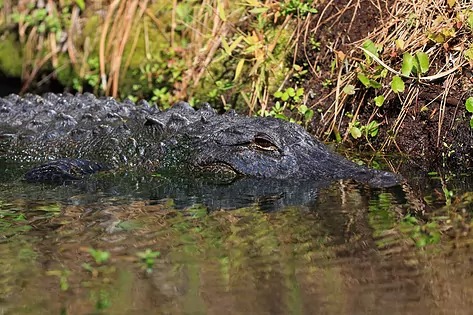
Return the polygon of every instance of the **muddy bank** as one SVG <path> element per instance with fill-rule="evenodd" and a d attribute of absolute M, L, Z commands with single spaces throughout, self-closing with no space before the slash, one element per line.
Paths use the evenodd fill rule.
<path fill-rule="evenodd" d="M 406 154 L 423 168 L 430 169 L 443 166 L 469 168 L 473 166 L 473 132 L 469 125 L 471 114 L 466 111 L 465 102 L 468 97 L 473 95 L 472 73 L 468 63 L 449 75 L 441 76 L 437 80 L 427 81 L 405 80 L 406 92 L 397 94 L 389 90 L 389 80 L 379 81 L 384 86 L 379 89 L 367 88 L 356 78 L 365 59 L 363 52 L 359 47 L 368 39 L 380 41 L 379 36 L 384 27 L 391 27 L 386 32 L 395 33 L 393 10 L 403 4 L 402 1 L 390 0 L 374 2 L 368 0 L 354 1 L 345 1 L 327 2 L 318 7 L 319 14 L 312 17 L 306 36 L 300 38 L 300 48 L 297 53 L 297 64 L 310 64 L 313 75 L 303 84 L 306 89 L 314 92 L 317 96 L 309 100 L 309 105 L 319 110 L 311 126 L 315 134 L 323 139 L 335 140 L 337 136 L 343 140 L 346 145 L 368 150 L 381 150 Z M 368 136 L 355 139 L 350 134 L 350 124 L 356 123 L 363 127 L 373 120 L 379 122 L 379 131 L 375 137 Z M 453 38 L 442 44 L 426 41 L 422 49 L 441 55 L 452 54 L 459 40 Z M 385 49 L 379 57 L 390 64 L 402 61 L 402 51 Z M 440 58 L 431 59 L 429 76 L 447 67 Z M 384 104 L 378 108 L 374 105 L 373 98 L 381 94 L 387 95 Z M 352 95 L 345 95 L 342 88 L 353 83 L 355 90 Z M 338 105 L 341 108 L 336 124 L 331 113 L 336 110 Z M 318 41 L 318 49 L 312 49 L 310 42 Z M 455 11 L 450 12 L 445 8 L 447 16 L 453 15 Z M 456 34 L 461 34 L 462 29 L 458 29 Z M 356 121 L 352 116 L 356 114 Z"/>

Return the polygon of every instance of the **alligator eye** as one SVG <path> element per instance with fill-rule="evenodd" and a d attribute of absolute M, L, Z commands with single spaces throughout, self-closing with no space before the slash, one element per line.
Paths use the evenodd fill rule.
<path fill-rule="evenodd" d="M 279 150 L 277 146 L 267 139 L 262 137 L 257 136 L 253 139 L 252 146 L 260 150 L 269 151 L 277 151 Z"/>

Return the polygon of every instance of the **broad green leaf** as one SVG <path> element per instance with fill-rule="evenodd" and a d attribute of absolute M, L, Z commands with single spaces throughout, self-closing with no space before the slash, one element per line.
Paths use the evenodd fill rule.
<path fill-rule="evenodd" d="M 86 9 L 85 8 L 85 1 L 83 0 L 77 0 L 75 1 L 78 7 L 82 10 Z"/>
<path fill-rule="evenodd" d="M 246 60 L 242 58 L 238 63 L 236 68 L 235 73 L 234 81 L 236 81 L 240 75 L 242 71 L 245 61 Z"/>
<path fill-rule="evenodd" d="M 348 85 L 347 85 L 343 88 L 343 92 L 348 95 L 352 95 L 355 94 L 355 86 L 350 84 Z"/>
<path fill-rule="evenodd" d="M 374 80 L 370 79 L 369 82 L 370 86 L 376 89 L 378 89 L 382 87 L 382 84 Z"/>
<path fill-rule="evenodd" d="M 405 45 L 405 41 L 401 39 L 397 39 L 396 41 L 395 39 L 395 44 L 398 49 L 400 50 L 404 50 Z"/>
<path fill-rule="evenodd" d="M 372 41 L 368 39 L 368 40 L 363 43 L 362 47 L 370 52 L 377 57 L 379 57 L 378 52 L 378 50 L 376 46 Z M 369 58 L 369 56 L 366 57 Z"/>
<path fill-rule="evenodd" d="M 427 72 L 429 69 L 429 57 L 426 53 L 422 52 L 417 52 L 416 54 L 416 58 L 418 62 L 419 65 L 418 72 L 422 73 L 422 74 Z"/>
<path fill-rule="evenodd" d="M 376 120 L 372 120 L 366 127 L 366 131 L 371 137 L 375 137 L 378 133 L 378 128 L 379 124 Z"/>
<path fill-rule="evenodd" d="M 293 89 L 295 88 L 290 87 L 292 88 L 288 88 L 286 91 L 290 97 L 294 97 L 296 94 L 295 90 Z"/>
<path fill-rule="evenodd" d="M 283 92 L 282 91 L 278 91 L 274 93 L 274 97 L 277 98 L 281 98 L 283 94 Z"/>
<path fill-rule="evenodd" d="M 297 96 L 299 97 L 304 95 L 304 88 L 298 88 L 296 92 L 296 96 Z"/>
<path fill-rule="evenodd" d="M 364 75 L 364 74 L 360 72 L 360 73 L 357 74 L 357 77 L 360 82 L 366 87 L 369 88 L 371 86 L 370 81 L 370 79 Z"/>
<path fill-rule="evenodd" d="M 304 114 L 308 109 L 309 108 L 305 105 L 303 104 L 299 106 L 298 109 L 299 113 Z"/>
<path fill-rule="evenodd" d="M 314 111 L 311 109 L 307 109 L 309 110 L 305 111 L 304 116 L 306 120 L 307 121 L 313 120 L 312 119 L 314 115 Z"/>
<path fill-rule="evenodd" d="M 406 76 L 409 76 L 411 73 L 412 69 L 414 65 L 414 58 L 411 54 L 406 52 L 406 53 L 403 54 L 403 60 L 402 64 L 401 73 Z"/>
<path fill-rule="evenodd" d="M 403 82 L 402 78 L 398 76 L 394 76 L 391 83 L 391 88 L 395 93 L 404 92 L 405 88 L 404 82 Z"/>
<path fill-rule="evenodd" d="M 362 134 L 360 129 L 358 127 L 354 126 L 353 125 L 350 129 L 350 133 L 353 138 L 356 139 L 360 138 Z"/>
<path fill-rule="evenodd" d="M 466 110 L 471 113 L 473 113 L 473 97 L 469 97 L 466 101 L 465 104 Z"/>
<path fill-rule="evenodd" d="M 380 95 L 374 98 L 375 104 L 377 107 L 381 107 L 384 104 L 385 98 L 383 95 Z"/>
<path fill-rule="evenodd" d="M 286 101 L 289 99 L 289 95 L 287 91 L 283 93 L 281 97 L 281 100 Z"/>

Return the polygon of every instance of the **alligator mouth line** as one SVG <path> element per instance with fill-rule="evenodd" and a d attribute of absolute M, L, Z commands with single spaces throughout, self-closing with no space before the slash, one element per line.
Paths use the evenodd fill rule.
<path fill-rule="evenodd" d="M 203 171 L 207 173 L 219 174 L 235 176 L 242 175 L 239 171 L 229 164 L 224 162 L 219 161 L 217 162 L 212 162 L 198 166 L 201 171 Z"/>

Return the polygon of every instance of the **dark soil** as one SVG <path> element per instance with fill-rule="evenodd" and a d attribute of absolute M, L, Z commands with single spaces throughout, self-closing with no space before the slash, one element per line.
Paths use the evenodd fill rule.
<path fill-rule="evenodd" d="M 446 100 L 446 106 L 441 107 L 439 95 L 445 90 L 445 82 L 441 81 L 418 86 L 419 92 L 413 106 L 407 109 L 407 114 L 390 147 L 385 147 L 384 151 L 405 153 L 422 168 L 427 169 L 445 166 L 459 167 L 466 169 L 473 167 L 473 132 L 469 125 L 470 114 L 465 111 L 465 99 L 473 95 L 471 73 L 465 69 L 456 78 Z M 314 92 L 316 97 L 309 101 L 309 105 L 321 108 L 323 113 L 335 100 L 334 90 L 337 80 L 338 71 L 332 71 L 332 64 L 336 52 L 348 53 L 355 45 L 360 45 L 365 38 L 386 20 L 395 1 L 391 0 L 372 1 L 368 0 L 357 1 L 360 5 L 355 11 L 354 1 L 343 0 L 324 3 L 318 7 L 319 14 L 313 16 L 307 37 L 301 38 L 297 57 L 297 64 L 312 64 L 312 69 L 316 69 L 304 83 L 305 90 Z M 392 96 L 376 113 L 375 119 L 382 124 L 379 135 L 371 143 L 375 150 L 379 150 L 389 133 L 402 108 L 398 98 Z M 314 119 L 313 132 L 322 138 L 334 138 L 334 134 L 328 135 L 324 133 L 329 122 L 321 116 Z M 360 108 L 359 119 L 363 125 L 368 122 L 374 109 L 367 105 Z M 354 95 L 350 108 L 346 108 L 345 112 L 354 112 L 360 103 L 366 103 L 367 91 L 362 97 Z M 355 140 L 346 136 L 349 145 L 369 148 L 365 139 Z M 320 50 L 310 48 L 309 35 L 320 43 Z M 343 136 L 348 127 L 349 119 L 345 118 L 340 131 Z M 380 8 L 376 7 L 373 3 L 380 3 Z"/>

